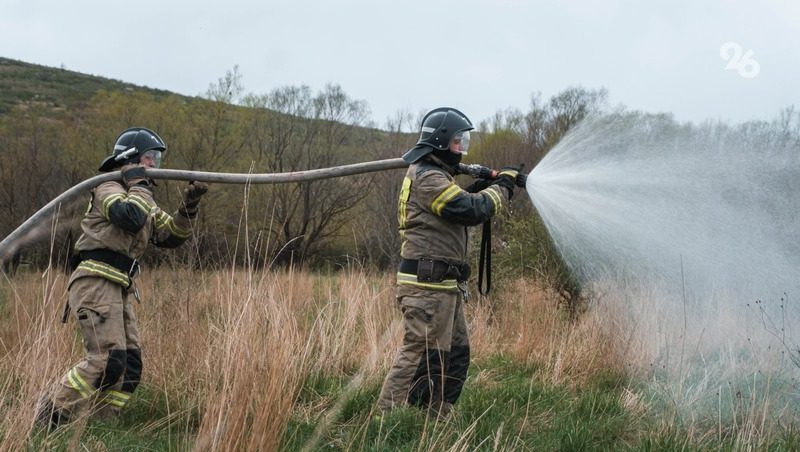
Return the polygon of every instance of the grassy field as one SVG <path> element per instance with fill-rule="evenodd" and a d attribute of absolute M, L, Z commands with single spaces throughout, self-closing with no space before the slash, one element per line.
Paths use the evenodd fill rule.
<path fill-rule="evenodd" d="M 669 398 L 652 389 L 647 353 L 639 348 L 610 301 L 595 301 L 576 323 L 570 323 L 559 309 L 556 296 L 532 282 L 519 280 L 487 299 L 470 301 L 467 308 L 474 357 L 463 395 L 450 419 L 435 422 L 416 409 L 403 408 L 379 417 L 375 406 L 382 381 L 399 342 L 401 329 L 393 295 L 393 277 L 352 270 L 329 275 L 231 270 L 206 272 L 162 269 L 147 271 L 139 281 L 144 300 L 137 308 L 144 347 L 144 378 L 139 390 L 121 418 L 109 421 L 87 418 L 48 434 L 33 426 L 35 398 L 80 358 L 83 346 L 74 321 L 61 325 L 66 275 L 54 272 L 18 274 L 13 280 L 3 279 L 0 295 L 0 450 L 411 450 L 799 450 L 800 434 L 795 423 L 771 414 L 773 406 L 759 401 L 733 416 L 693 417 L 673 408 Z"/>

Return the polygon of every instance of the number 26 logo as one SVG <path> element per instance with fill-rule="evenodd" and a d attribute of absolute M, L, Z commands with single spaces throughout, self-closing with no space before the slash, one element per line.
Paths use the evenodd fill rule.
<path fill-rule="evenodd" d="M 720 47 L 720 55 L 724 61 L 728 61 L 725 70 L 737 70 L 740 76 L 746 78 L 754 78 L 760 73 L 760 64 L 751 57 L 755 54 L 753 50 L 748 50 L 743 53 L 743 49 L 738 43 L 732 42 L 727 42 Z"/>

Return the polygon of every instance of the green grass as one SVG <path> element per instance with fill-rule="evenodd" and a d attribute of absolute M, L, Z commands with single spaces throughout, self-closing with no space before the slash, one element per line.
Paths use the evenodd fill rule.
<path fill-rule="evenodd" d="M 622 375 L 601 374 L 580 387 L 557 385 L 541 380 L 537 367 L 522 365 L 507 357 L 498 355 L 472 364 L 464 392 L 451 416 L 444 422 L 428 418 L 424 412 L 415 408 L 399 408 L 381 417 L 375 407 L 382 381 L 377 375 L 366 380 L 362 386 L 347 393 L 350 376 L 314 374 L 308 377 L 298 397 L 294 414 L 282 441 L 281 449 L 290 451 L 306 449 L 320 451 L 354 450 L 377 451 L 457 450 L 658 451 L 703 450 L 740 450 L 735 437 L 710 437 L 694 438 L 679 421 L 665 425 L 657 413 L 638 415 L 628 412 L 621 404 L 621 394 L 630 388 Z M 197 408 L 188 408 L 152 387 L 143 386 L 121 418 L 108 422 L 92 419 L 84 426 L 69 426 L 47 437 L 39 431 L 32 439 L 28 450 L 67 450 L 76 434 L 80 434 L 80 444 L 90 450 L 191 450 L 202 415 Z M 800 431 L 796 425 L 787 425 L 758 449 L 774 451 L 800 450 Z M 319 428 L 328 419 L 327 428 Z"/>
<path fill-rule="evenodd" d="M 445 422 L 428 419 L 423 411 L 412 408 L 398 409 L 381 418 L 377 416 L 375 405 L 382 383 L 377 380 L 370 381 L 349 397 L 335 421 L 315 444 L 316 450 L 417 450 L 461 444 L 469 450 L 490 450 L 496 447 L 506 450 L 616 450 L 626 447 L 634 422 L 619 404 L 620 378 L 602 377 L 588 388 L 576 390 L 546 384 L 537 378 L 536 368 L 518 365 L 508 358 L 496 356 L 472 366 L 464 392 L 451 417 Z M 341 397 L 348 382 L 340 377 L 329 378 L 317 375 L 307 380 L 299 401 L 305 405 L 326 404 Z M 321 417 L 300 418 L 296 416 L 291 423 L 283 445 L 286 450 L 297 450 L 308 444 Z"/>
<path fill-rule="evenodd" d="M 200 419 L 198 410 L 175 407 L 170 407 L 169 399 L 162 393 L 143 385 L 137 391 L 129 406 L 120 417 L 108 420 L 91 417 L 84 425 L 80 422 L 62 427 L 48 434 L 39 428 L 34 430 L 29 446 L 29 450 L 68 450 L 78 434 L 80 444 L 90 450 L 147 451 L 190 450 Z"/>

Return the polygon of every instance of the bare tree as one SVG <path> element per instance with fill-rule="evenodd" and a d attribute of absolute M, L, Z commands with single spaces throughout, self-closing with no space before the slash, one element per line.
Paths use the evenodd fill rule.
<path fill-rule="evenodd" d="M 279 88 L 264 96 L 251 96 L 245 101 L 246 105 L 260 109 L 252 119 L 251 131 L 259 159 L 257 163 L 259 170 L 271 172 L 286 172 L 339 165 L 362 159 L 358 152 L 366 143 L 360 136 L 366 132 L 359 128 L 366 121 L 368 110 L 363 102 L 353 100 L 337 85 L 330 85 L 313 97 L 310 89 L 304 86 Z M 367 196 L 372 175 L 354 178 L 337 179 L 273 186 L 264 193 L 264 215 L 260 228 L 269 233 L 273 249 L 277 252 L 276 263 L 283 265 L 292 263 L 300 265 L 324 242 L 337 234 L 349 220 L 345 215 Z"/>
<path fill-rule="evenodd" d="M 385 173 L 376 179 L 364 204 L 362 215 L 357 216 L 354 226 L 360 234 L 359 251 L 371 264 L 380 268 L 386 268 L 395 263 L 399 258 L 400 241 L 398 230 L 397 203 L 404 170 L 398 170 L 391 173 Z M 372 147 L 370 157 L 375 160 L 398 157 L 413 145 L 417 135 L 408 131 L 415 130 L 417 123 L 413 115 L 406 111 L 397 111 L 393 117 L 388 118 L 384 128 L 387 132 L 385 137 L 378 146 Z"/>

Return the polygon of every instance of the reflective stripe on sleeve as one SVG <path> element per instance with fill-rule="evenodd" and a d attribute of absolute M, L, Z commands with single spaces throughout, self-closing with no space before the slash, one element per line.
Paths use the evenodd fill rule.
<path fill-rule="evenodd" d="M 152 206 L 143 198 L 134 194 L 132 194 L 127 197 L 128 202 L 134 204 L 146 214 L 151 214 Z"/>
<path fill-rule="evenodd" d="M 500 190 L 498 186 L 490 186 L 487 190 L 483 191 L 483 193 L 487 194 L 494 206 L 494 213 L 497 214 L 502 206 L 502 195 L 498 191 Z"/>
<path fill-rule="evenodd" d="M 181 228 L 175 223 L 174 218 L 168 215 L 169 217 L 167 221 L 167 227 L 171 234 L 179 238 L 187 238 L 191 236 L 191 230 L 185 230 Z"/>
<path fill-rule="evenodd" d="M 156 217 L 156 229 L 161 230 L 166 228 L 170 234 L 181 239 L 185 239 L 191 236 L 191 230 L 184 229 L 179 226 L 175 223 L 174 219 L 175 218 L 163 211 L 160 211 Z"/>
<path fill-rule="evenodd" d="M 109 219 L 109 210 L 112 204 L 118 201 L 123 200 L 127 197 L 121 193 L 117 193 L 107 196 L 103 201 L 102 206 L 103 216 L 107 219 Z"/>
<path fill-rule="evenodd" d="M 116 193 L 106 197 L 103 201 L 102 206 L 103 215 L 107 219 L 109 219 L 109 208 L 116 202 L 127 202 L 135 206 L 149 216 L 153 208 L 145 199 L 135 194 L 127 196 L 121 193 Z"/>
<path fill-rule="evenodd" d="M 168 222 L 172 219 L 171 218 L 165 211 L 160 211 L 156 217 L 156 228 L 158 229 L 162 229 L 167 226 Z"/>
<path fill-rule="evenodd" d="M 441 211 L 450 200 L 462 191 L 460 187 L 455 184 L 451 183 L 449 187 L 447 188 L 434 199 L 432 203 L 431 208 L 434 214 L 441 217 Z"/>

